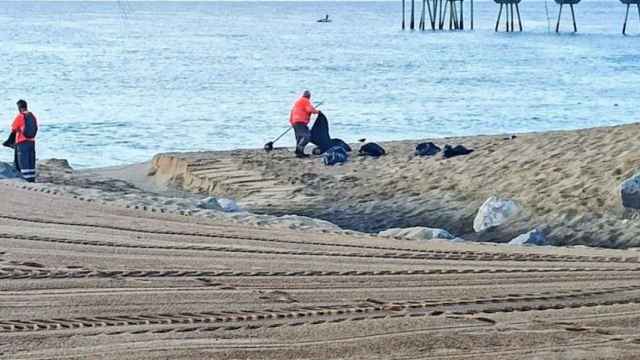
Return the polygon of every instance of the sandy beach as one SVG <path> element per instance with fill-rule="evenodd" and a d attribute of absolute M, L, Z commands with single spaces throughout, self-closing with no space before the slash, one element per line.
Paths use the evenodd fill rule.
<path fill-rule="evenodd" d="M 515 246 L 495 243 L 543 223 L 548 237 L 559 244 L 631 246 L 638 227 L 634 220 L 625 219 L 616 191 L 620 182 L 634 172 L 633 143 L 640 125 L 627 126 L 564 132 L 436 140 L 438 144 L 462 144 L 475 150 L 472 154 L 451 159 L 412 157 L 415 141 L 382 144 L 390 154 L 377 159 L 354 157 L 344 166 L 324 167 L 318 158 L 295 160 L 286 148 L 267 154 L 256 150 L 158 155 L 149 163 L 103 169 L 74 171 L 63 161 L 43 161 L 40 166 L 39 184 L 0 181 L 0 334 L 0 359 L 391 359 L 637 359 L 640 349 L 637 327 L 640 321 L 640 259 L 638 251 L 576 246 Z M 475 234 L 471 228 L 474 214 L 486 197 L 497 193 L 520 202 L 527 211 L 497 229 Z M 420 241 L 374 236 L 376 230 L 414 225 L 442 227 L 465 239 Z M 203 196 L 232 197 L 243 210 L 231 211 L 202 207 Z"/>
<path fill-rule="evenodd" d="M 0 360 L 613 360 L 640 360 L 640 205 L 639 34 L 640 1 L 449 1 L 311 1 L 26 0 L 0 2 L 0 54 L 3 61 L 0 99 Z"/>
<path fill-rule="evenodd" d="M 636 328 L 640 317 L 639 257 L 635 251 L 530 247 L 442 242 L 419 243 L 354 234 L 317 233 L 234 225 L 191 216 L 181 216 L 107 206 L 65 195 L 22 189 L 20 185 L 0 184 L 0 235 L 3 239 L 0 256 L 0 359 L 165 359 L 169 358 L 214 359 L 387 359 L 391 358 L 474 359 L 636 359 L 640 349 Z"/>
<path fill-rule="evenodd" d="M 235 198 L 251 211 L 270 214 L 296 214 L 327 220 L 343 228 L 373 233 L 389 228 L 426 226 L 445 229 L 457 236 L 476 241 L 507 241 L 536 227 L 544 232 L 551 245 L 582 245 L 617 248 L 639 247 L 640 224 L 629 220 L 620 200 L 620 184 L 635 173 L 640 166 L 637 139 L 640 134 L 640 124 L 622 126 L 555 132 L 491 136 L 482 136 L 382 143 L 389 155 L 378 158 L 352 156 L 345 165 L 329 167 L 323 165 L 318 158 L 300 162 L 284 149 L 267 154 L 259 150 L 187 153 L 157 155 L 153 162 L 155 178 L 159 183 L 167 183 L 195 192 Z M 475 233 L 472 224 L 479 207 L 490 195 L 513 199 L 522 206 L 523 212 L 511 221 L 488 232 Z M 439 155 L 428 157 L 414 157 L 415 144 L 431 140 L 439 146 L 461 144 L 476 151 L 468 155 L 447 159 Z"/>

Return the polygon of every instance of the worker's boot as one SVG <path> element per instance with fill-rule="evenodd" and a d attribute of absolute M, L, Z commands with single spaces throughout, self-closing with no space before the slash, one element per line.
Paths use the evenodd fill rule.
<path fill-rule="evenodd" d="M 296 149 L 295 154 L 297 158 L 307 158 L 310 156 L 303 153 L 305 152 L 300 150 L 301 149 Z"/>

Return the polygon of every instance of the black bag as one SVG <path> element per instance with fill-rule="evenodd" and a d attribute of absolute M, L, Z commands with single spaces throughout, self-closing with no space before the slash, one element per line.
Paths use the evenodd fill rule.
<path fill-rule="evenodd" d="M 415 155 L 418 156 L 431 156 L 435 155 L 442 150 L 441 149 L 441 148 L 431 142 L 426 142 L 428 143 L 421 143 L 416 146 Z"/>
<path fill-rule="evenodd" d="M 3 144 L 3 146 L 11 148 L 15 148 L 16 134 L 15 132 L 11 132 L 11 133 L 8 138 Z"/>
<path fill-rule="evenodd" d="M 324 114 L 320 111 L 310 131 L 311 135 L 310 142 L 318 146 L 313 151 L 313 155 L 320 155 L 324 153 L 334 146 L 339 146 L 344 148 L 348 152 L 352 151 L 349 145 L 340 139 L 333 139 L 330 137 L 328 120 Z"/>
<path fill-rule="evenodd" d="M 37 122 L 34 115 L 30 112 L 26 112 L 23 114 L 24 118 L 24 127 L 23 132 L 22 132 L 25 137 L 31 139 L 36 137 L 38 131 L 38 127 Z"/>
<path fill-rule="evenodd" d="M 377 157 L 382 156 L 386 154 L 385 150 L 379 145 L 375 143 L 367 143 L 363 145 L 362 145 L 359 150 L 359 155 L 362 156 L 370 156 Z"/>
<path fill-rule="evenodd" d="M 331 143 L 331 147 L 335 147 L 337 146 L 341 147 L 347 152 L 351 152 L 352 150 L 350 146 L 345 142 L 342 140 L 337 138 L 333 138 L 330 142 Z"/>
<path fill-rule="evenodd" d="M 328 150 L 331 146 L 331 139 L 329 133 L 329 128 L 328 121 L 325 115 L 321 111 L 317 117 L 310 131 L 311 136 L 309 141 L 320 149 L 318 154 L 321 154 Z"/>
<path fill-rule="evenodd" d="M 471 149 L 468 149 L 465 147 L 461 145 L 457 145 L 454 147 L 449 146 L 451 145 L 445 145 L 443 152 L 443 157 L 445 158 L 449 158 L 462 155 L 466 155 L 471 153 L 475 150 Z"/>
<path fill-rule="evenodd" d="M 324 149 L 320 147 L 319 146 L 314 148 L 312 152 L 315 155 L 321 155 L 325 153 L 332 148 L 337 147 L 341 148 L 347 152 L 351 152 L 352 150 L 350 146 L 342 140 L 340 139 L 334 138 L 336 139 L 331 139 L 329 143 L 330 145 L 329 149 Z"/>
<path fill-rule="evenodd" d="M 348 155 L 344 148 L 340 146 L 332 147 L 325 152 L 322 160 L 324 165 L 330 166 L 337 164 L 341 164 L 347 161 Z"/>

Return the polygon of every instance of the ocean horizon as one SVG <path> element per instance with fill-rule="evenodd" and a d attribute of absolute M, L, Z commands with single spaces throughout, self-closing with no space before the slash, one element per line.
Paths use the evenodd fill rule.
<path fill-rule="evenodd" d="M 401 31 L 401 2 L 206 2 L 122 1 L 22 2 L 0 1 L 0 54 L 4 60 L 0 91 L 0 136 L 5 138 L 15 113 L 15 102 L 23 97 L 42 123 L 37 145 L 39 158 L 66 158 L 76 168 L 111 166 L 144 161 L 159 152 L 260 148 L 286 129 L 290 106 L 303 89 L 310 89 L 330 121 L 331 135 L 349 142 L 362 138 L 379 141 L 574 129 L 637 122 L 636 105 L 640 99 L 640 21 L 636 12 L 631 11 L 627 38 L 620 34 L 626 8 L 617 1 L 585 1 L 576 6 L 578 33 L 572 35 L 570 11 L 564 11 L 560 34 L 553 33 L 558 7 L 553 1 L 524 1 L 520 5 L 525 30 L 521 33 L 493 32 L 499 5 L 486 1 L 475 2 L 475 30 L 461 32 Z M 0 161 L 12 161 L 13 154 L 7 148 L 0 153 Z M 293 146 L 292 135 L 284 137 L 277 146 Z M 327 25 L 315 22 L 327 13 L 333 21 Z"/>

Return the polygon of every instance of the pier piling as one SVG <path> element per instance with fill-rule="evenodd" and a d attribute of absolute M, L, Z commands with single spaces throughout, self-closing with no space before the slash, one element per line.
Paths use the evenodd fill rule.
<path fill-rule="evenodd" d="M 414 30 L 415 28 L 415 0 L 411 0 L 411 11 L 410 26 L 410 30 Z"/>
<path fill-rule="evenodd" d="M 434 3 L 439 7 L 439 11 L 437 11 L 438 17 L 438 29 L 442 31 L 445 27 L 445 24 L 448 19 L 448 24 L 449 30 L 464 30 L 463 11 L 464 11 L 463 0 L 435 0 Z M 435 5 L 433 10 L 437 10 Z M 458 10 L 458 3 L 460 4 Z"/>
<path fill-rule="evenodd" d="M 405 28 L 405 12 L 406 14 L 405 7 L 405 0 L 402 0 L 402 30 L 406 29 Z"/>
<path fill-rule="evenodd" d="M 505 12 L 505 32 L 511 32 L 515 31 L 515 13 L 517 13 L 517 20 L 519 31 L 523 30 L 522 22 L 519 10 L 519 2 L 522 0 L 493 0 L 500 5 L 499 11 L 496 23 L 495 30 L 497 32 L 499 28 L 503 7 Z"/>
<path fill-rule="evenodd" d="M 444 30 L 448 19 L 448 30 L 464 30 L 465 26 L 464 11 L 464 0 L 422 0 L 422 5 L 418 27 L 419 30 L 425 31 L 427 26 L 427 13 L 429 17 L 429 23 L 432 30 Z M 519 4 L 522 0 L 494 0 L 496 4 L 500 5 L 496 21 L 494 31 L 499 31 L 503 10 L 505 14 L 505 32 L 514 32 L 516 27 L 516 20 L 519 32 L 523 32 L 523 24 L 519 8 Z M 578 32 L 574 6 L 582 0 L 554 0 L 559 6 L 555 32 L 559 33 L 564 5 L 568 5 L 571 13 L 573 32 Z M 622 28 L 622 34 L 626 36 L 629 20 L 629 13 L 633 5 L 636 5 L 639 21 L 640 19 L 640 0 L 620 0 L 620 2 L 626 6 L 624 21 Z M 411 12 L 409 22 L 409 29 L 415 30 L 415 0 L 411 0 Z M 470 29 L 474 30 L 474 0 L 470 0 Z M 406 29 L 406 0 L 402 0 L 402 29 Z M 547 11 L 547 20 L 549 14 L 545 4 Z"/>
<path fill-rule="evenodd" d="M 577 32 L 577 26 L 575 16 L 574 6 L 573 5 L 577 4 L 581 1 L 579 0 L 555 0 L 556 3 L 560 5 L 559 9 L 558 18 L 556 26 L 556 33 L 558 33 L 561 19 L 562 10 L 564 5 L 569 5 L 571 12 L 574 31 L 575 32 Z"/>
<path fill-rule="evenodd" d="M 626 12 L 622 32 L 623 35 L 626 35 L 626 32 L 628 21 L 629 12 L 632 5 L 636 5 L 638 13 L 639 21 L 640 19 L 640 0 L 621 0 L 622 3 L 626 5 Z"/>
<path fill-rule="evenodd" d="M 464 30 L 465 26 L 464 19 L 464 0 L 433 0 L 433 5 L 430 0 L 422 0 L 422 7 L 420 10 L 420 17 L 418 25 L 418 29 L 422 31 L 426 30 L 427 24 L 427 13 L 429 17 L 429 23 L 432 30 L 444 30 L 448 21 L 448 30 Z M 412 0 L 410 17 L 408 26 L 410 30 L 415 30 L 415 0 Z M 404 30 L 406 26 L 406 0 L 402 0 L 402 29 Z M 471 0 L 471 29 L 474 25 L 473 6 L 473 0 Z"/>
<path fill-rule="evenodd" d="M 435 30 L 435 22 L 434 13 L 432 13 L 432 8 L 430 3 L 429 0 L 426 0 L 427 6 L 431 27 L 432 30 Z M 435 4 L 437 0 L 434 0 L 434 7 L 435 5 Z"/>
<path fill-rule="evenodd" d="M 471 30 L 473 30 L 473 0 L 470 0 L 471 4 L 470 3 L 471 7 Z"/>

